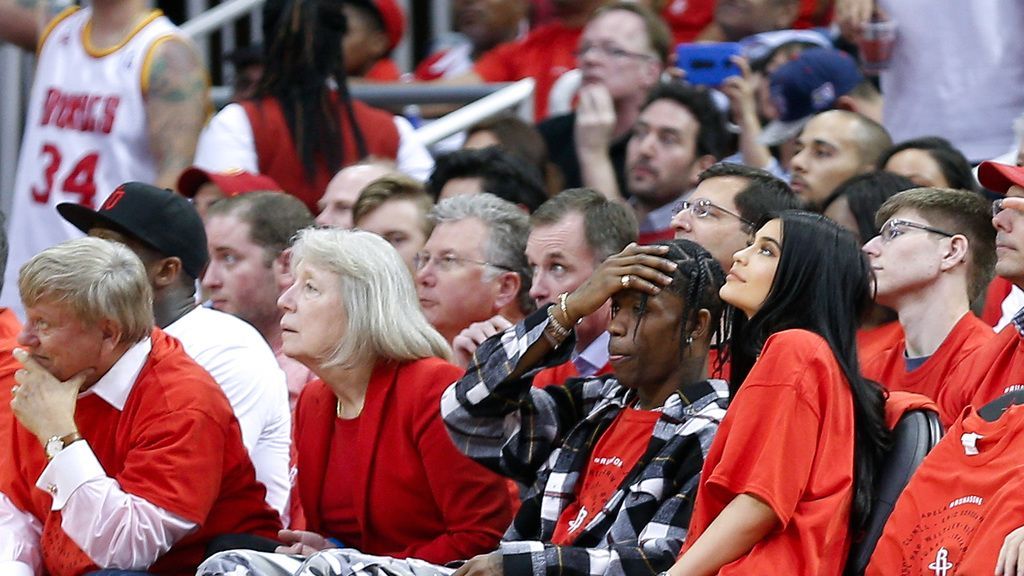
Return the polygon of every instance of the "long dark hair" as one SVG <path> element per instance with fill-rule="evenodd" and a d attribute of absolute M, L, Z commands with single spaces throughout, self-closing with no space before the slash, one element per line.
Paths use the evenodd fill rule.
<path fill-rule="evenodd" d="M 313 182 L 318 158 L 324 162 L 330 175 L 341 169 L 344 157 L 344 142 L 341 132 L 337 98 L 339 99 L 353 133 L 359 158 L 366 157 L 367 151 L 364 137 L 356 121 L 347 83 L 342 42 L 347 29 L 347 20 L 342 9 L 342 2 L 337 0 L 267 0 L 263 9 L 263 31 L 266 44 L 265 69 L 256 91 L 257 98 L 272 97 L 280 103 L 308 182 Z"/>
<path fill-rule="evenodd" d="M 885 394 L 878 384 L 864 378 L 859 371 L 855 336 L 859 321 L 871 302 L 870 269 L 853 234 L 822 215 L 800 211 L 786 211 L 768 215 L 761 224 L 775 218 L 781 219 L 783 236 L 780 260 L 769 294 L 759 311 L 748 320 L 741 314 L 734 314 L 731 386 L 736 391 L 749 372 L 768 337 L 779 331 L 798 328 L 816 333 L 827 342 L 849 385 L 853 399 L 855 422 L 854 468 L 854 496 L 851 513 L 851 526 L 856 529 L 863 527 L 870 512 L 876 474 L 889 443 L 889 432 L 884 419 Z"/>

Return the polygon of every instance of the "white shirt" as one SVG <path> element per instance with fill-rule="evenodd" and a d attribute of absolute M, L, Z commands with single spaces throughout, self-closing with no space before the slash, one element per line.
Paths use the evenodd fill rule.
<path fill-rule="evenodd" d="M 582 377 L 587 377 L 592 376 L 605 367 L 609 360 L 608 344 L 610 340 L 610 332 L 604 331 L 601 335 L 592 342 L 578 354 L 574 351 L 572 361 L 577 370 Z"/>
<path fill-rule="evenodd" d="M 202 169 L 210 171 L 225 171 L 239 169 L 255 173 L 260 172 L 252 128 L 243 106 L 236 104 L 229 104 L 211 119 L 201 134 L 197 146 L 194 164 Z M 428 150 L 420 141 L 413 127 L 405 118 L 395 115 L 394 122 L 399 134 L 399 146 L 396 161 L 398 171 L 424 182 L 433 171 L 434 161 Z"/>
<path fill-rule="evenodd" d="M 181 341 L 186 353 L 209 373 L 226 394 L 241 429 L 242 440 L 256 470 L 256 479 L 265 486 L 267 503 L 279 513 L 287 526 L 287 512 L 291 485 L 289 472 L 291 439 L 291 416 L 285 376 L 269 346 L 257 330 L 243 320 L 229 314 L 199 306 L 165 328 L 165 332 Z"/>
<path fill-rule="evenodd" d="M 110 569 L 145 570 L 176 543 L 199 526 L 143 499 L 123 491 L 116 480 L 107 476 L 87 441 L 79 440 L 60 452 L 45 468 L 36 483 L 36 487 L 53 494 L 52 509 L 61 511 L 61 528 L 97 566 Z M 4 494 L 0 493 L 0 574 L 30 575 L 42 572 L 40 542 L 42 525 L 34 516 L 17 508 Z M 147 338 L 129 349 L 82 397 L 94 394 L 121 412 L 151 350 L 151 341 Z"/>

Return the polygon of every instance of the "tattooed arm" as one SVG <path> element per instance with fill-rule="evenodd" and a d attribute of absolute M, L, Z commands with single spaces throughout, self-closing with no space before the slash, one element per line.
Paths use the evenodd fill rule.
<path fill-rule="evenodd" d="M 28 51 L 35 51 L 39 38 L 47 19 L 45 10 L 46 2 L 42 0 L 0 0 L 0 41 L 8 42 Z"/>
<path fill-rule="evenodd" d="M 197 52 L 192 45 L 177 37 L 160 43 L 154 48 L 146 92 L 146 110 L 150 145 L 157 167 L 156 186 L 174 189 L 181 172 L 192 164 L 198 137 L 211 109 L 210 105 L 208 76 Z"/>

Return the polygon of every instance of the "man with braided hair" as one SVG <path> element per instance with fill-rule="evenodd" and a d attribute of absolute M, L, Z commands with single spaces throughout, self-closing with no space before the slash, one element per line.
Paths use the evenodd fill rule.
<path fill-rule="evenodd" d="M 416 139 L 409 121 L 352 99 L 348 90 L 342 42 L 347 26 L 342 4 L 325 0 L 269 0 L 264 7 L 264 33 L 268 46 L 267 65 L 254 99 L 228 105 L 213 118 L 201 136 L 196 151 L 195 165 L 205 170 L 222 171 L 237 169 L 268 175 L 305 203 L 311 212 L 317 213 L 317 204 L 332 176 L 342 168 L 371 156 L 396 160 L 399 171 L 421 180 L 426 179 L 434 165 L 428 150 Z"/>

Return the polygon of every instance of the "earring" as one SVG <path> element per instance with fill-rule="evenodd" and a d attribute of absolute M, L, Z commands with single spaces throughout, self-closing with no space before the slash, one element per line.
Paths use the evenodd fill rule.
<path fill-rule="evenodd" d="M 693 341 L 693 337 L 692 335 L 688 335 L 686 339 L 686 343 L 687 345 L 691 345 Z"/>

